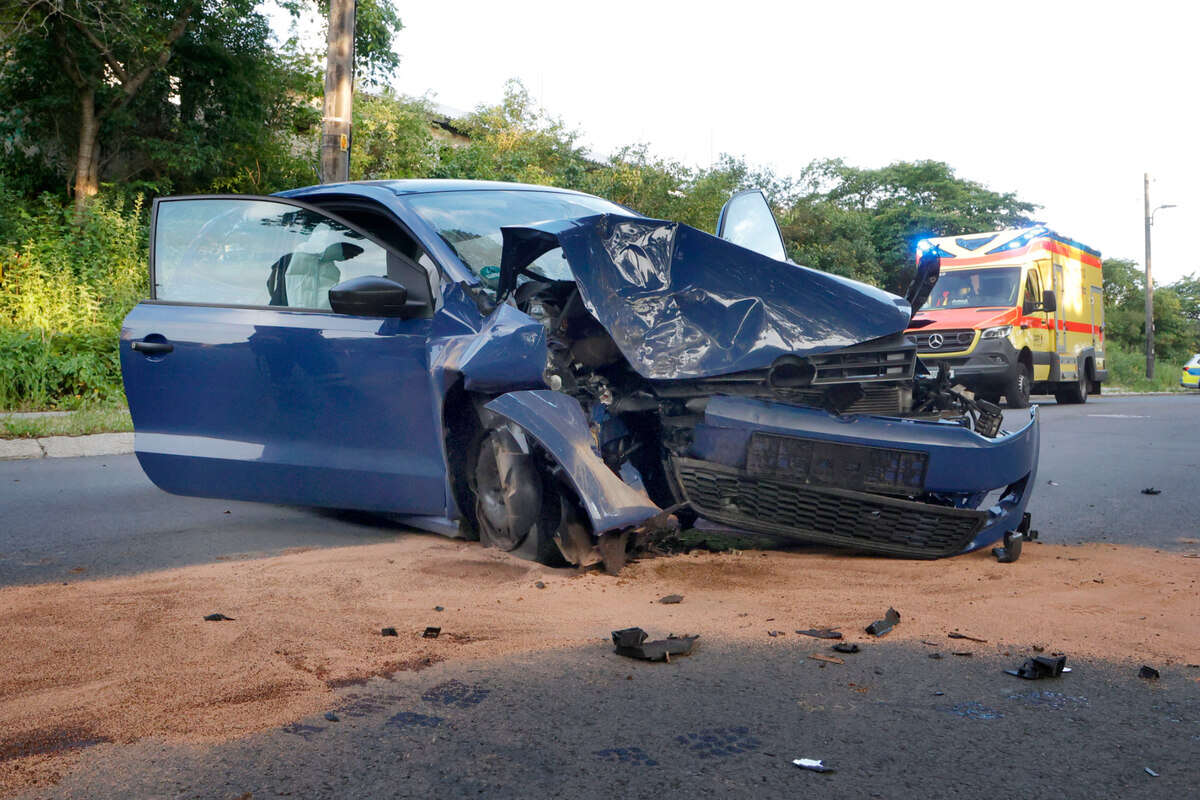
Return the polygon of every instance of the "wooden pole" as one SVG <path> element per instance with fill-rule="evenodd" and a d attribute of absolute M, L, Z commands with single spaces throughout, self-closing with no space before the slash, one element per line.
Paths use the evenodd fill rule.
<path fill-rule="evenodd" d="M 349 164 L 350 160 L 355 22 L 355 0 L 330 0 L 330 7 L 327 40 L 327 66 L 325 76 L 323 130 L 321 145 L 321 177 L 323 184 L 349 180 Z"/>

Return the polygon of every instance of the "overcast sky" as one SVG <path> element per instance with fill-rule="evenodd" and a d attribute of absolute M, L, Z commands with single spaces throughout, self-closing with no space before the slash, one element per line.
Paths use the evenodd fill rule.
<path fill-rule="evenodd" d="M 626 143 L 647 142 L 657 154 L 704 166 L 723 151 L 792 175 L 816 158 L 841 157 L 854 166 L 877 167 L 896 160 L 935 159 L 950 163 L 960 175 L 1041 205 L 1037 216 L 1053 228 L 1111 255 L 1143 261 L 1143 172 L 1151 173 L 1151 204 L 1179 204 L 1156 214 L 1154 230 L 1154 276 L 1159 284 L 1200 269 L 1200 252 L 1188 241 L 1200 225 L 1200 103 L 1200 15 L 1188 2 L 929 2 L 651 2 L 487 2 L 413 3 L 397 1 L 405 27 L 396 40 L 402 63 L 393 84 L 398 90 L 465 110 L 500 100 L 506 79 L 518 77 L 549 111 L 583 132 L 586 146 L 603 155 Z"/>

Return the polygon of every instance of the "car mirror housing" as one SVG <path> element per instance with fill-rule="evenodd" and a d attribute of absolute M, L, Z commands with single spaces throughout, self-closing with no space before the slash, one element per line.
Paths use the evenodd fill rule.
<path fill-rule="evenodd" d="M 1050 313 L 1056 312 L 1057 308 L 1056 297 L 1054 291 L 1048 289 L 1043 291 L 1043 298 L 1040 310 Z"/>
<path fill-rule="evenodd" d="M 407 288 L 395 281 L 382 276 L 360 276 L 341 282 L 329 289 L 330 306 L 334 313 L 370 317 L 405 317 L 410 315 L 413 309 L 409 308 Z"/>

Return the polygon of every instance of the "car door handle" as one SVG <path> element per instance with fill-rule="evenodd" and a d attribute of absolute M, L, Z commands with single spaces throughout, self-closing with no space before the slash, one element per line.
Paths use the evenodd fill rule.
<path fill-rule="evenodd" d="M 147 355 L 164 354 L 172 352 L 174 348 L 173 344 L 163 341 L 132 341 L 131 346 L 132 350 L 141 352 Z"/>

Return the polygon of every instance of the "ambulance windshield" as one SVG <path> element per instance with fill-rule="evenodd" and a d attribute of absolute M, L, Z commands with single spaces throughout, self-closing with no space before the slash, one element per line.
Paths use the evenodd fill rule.
<path fill-rule="evenodd" d="M 922 309 L 994 307 L 1016 306 L 1021 269 L 1017 267 L 1003 267 L 1001 268 L 965 269 L 943 272 Z"/>

